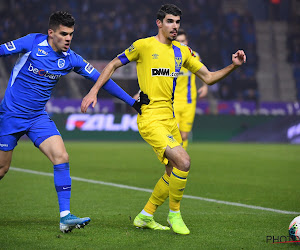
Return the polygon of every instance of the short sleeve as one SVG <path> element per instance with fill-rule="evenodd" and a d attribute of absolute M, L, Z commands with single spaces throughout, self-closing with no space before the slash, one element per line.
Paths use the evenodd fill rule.
<path fill-rule="evenodd" d="M 143 46 L 143 39 L 142 39 L 135 41 L 133 44 L 122 53 L 117 56 L 121 61 L 123 65 L 124 65 L 132 61 L 136 61 L 138 60 L 140 55 L 139 53 L 141 50 Z"/>
<path fill-rule="evenodd" d="M 196 73 L 203 65 L 204 64 L 199 61 L 199 56 L 198 54 L 193 52 L 188 46 L 184 46 L 186 47 L 183 47 L 185 53 L 187 57 L 187 58 L 184 63 L 183 66 L 193 73 Z"/>
<path fill-rule="evenodd" d="M 25 36 L 15 40 L 7 42 L 1 45 L 0 46 L 0 55 L 2 56 L 6 56 L 14 54 L 23 53 L 25 53 L 31 50 L 37 34 L 29 34 Z"/>

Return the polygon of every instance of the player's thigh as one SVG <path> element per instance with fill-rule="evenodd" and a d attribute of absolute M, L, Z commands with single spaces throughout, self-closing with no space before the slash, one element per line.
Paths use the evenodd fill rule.
<path fill-rule="evenodd" d="M 172 167 L 175 167 L 180 170 L 184 171 L 188 171 L 190 167 L 190 158 L 186 151 L 180 146 L 179 146 L 172 148 L 168 147 L 166 148 L 165 153 L 166 156 L 169 161 L 169 163 L 168 165 Z"/>
<path fill-rule="evenodd" d="M 11 162 L 12 156 L 12 154 L 14 149 L 17 145 L 17 143 L 21 136 L 24 135 L 24 132 L 17 132 L 19 133 L 15 133 L 7 135 L 0 135 L 0 165 L 1 167 L 8 166 L 8 168 Z"/>
<path fill-rule="evenodd" d="M 40 115 L 32 121 L 32 125 L 31 126 L 26 133 L 31 140 L 38 149 L 40 145 L 40 144 L 48 138 L 53 136 L 55 135 L 59 135 L 60 137 L 60 134 L 55 124 L 46 113 Z"/>
<path fill-rule="evenodd" d="M 54 165 L 64 163 L 68 161 L 68 157 L 63 141 L 59 132 L 55 124 L 49 117 L 47 114 L 43 114 L 35 121 L 27 133 L 28 137 L 33 141 L 34 145 L 42 151 L 50 160 Z"/>
<path fill-rule="evenodd" d="M 65 163 L 69 161 L 69 158 L 63 141 L 60 135 L 54 135 L 50 137 L 49 137 L 40 144 L 39 147 L 40 151 L 44 153 L 54 165 Z"/>
<path fill-rule="evenodd" d="M 163 120 L 147 122 L 142 122 L 138 124 L 139 131 L 143 139 L 151 145 L 156 154 L 158 158 L 162 163 L 166 165 L 168 163 L 168 159 L 166 158 L 164 153 L 167 147 L 173 148 L 180 145 L 182 142 L 179 130 L 176 123 L 176 121 L 174 118 L 172 119 Z"/>
<path fill-rule="evenodd" d="M 13 150 L 8 151 L 4 151 L 0 150 L 0 170 L 1 172 L 1 168 L 5 168 L 7 172 L 8 168 L 9 169 L 11 162 L 12 158 Z"/>

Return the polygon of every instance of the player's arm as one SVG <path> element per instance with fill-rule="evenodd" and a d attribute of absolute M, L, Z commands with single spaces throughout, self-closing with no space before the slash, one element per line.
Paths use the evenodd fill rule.
<path fill-rule="evenodd" d="M 33 42 L 35 39 L 37 35 L 38 34 L 28 34 L 28 35 L 12 41 L 4 43 L 5 44 L 0 45 L 0 56 L 7 56 L 20 53 L 25 53 L 31 50 Z"/>
<path fill-rule="evenodd" d="M 203 65 L 195 74 L 196 75 L 203 81 L 208 85 L 212 85 L 217 82 L 221 80 L 231 73 L 233 71 L 244 63 L 246 62 L 246 56 L 243 50 L 239 50 L 234 54 L 232 56 L 232 64 L 231 64 L 224 68 L 220 70 L 214 72 L 210 72 L 207 68 L 207 67 Z"/>
<path fill-rule="evenodd" d="M 105 67 L 101 74 L 98 78 L 96 82 L 89 92 L 83 99 L 81 105 L 81 110 L 84 114 L 86 112 L 88 107 L 89 107 L 91 103 L 93 108 L 94 108 L 97 102 L 97 95 L 100 89 L 110 78 L 117 68 L 123 66 L 122 62 L 117 58 L 115 58 Z M 132 106 L 134 102 L 134 98 L 132 103 L 131 106 Z"/>
<path fill-rule="evenodd" d="M 102 72 L 100 76 L 97 80 L 95 84 L 90 91 L 84 98 L 82 102 L 81 109 L 82 112 L 85 112 L 91 103 L 94 108 L 97 102 L 97 95 L 101 87 L 103 86 L 103 89 L 107 85 L 106 81 L 108 81 L 115 71 L 118 68 L 132 61 L 138 60 L 139 56 L 139 51 L 143 44 L 143 39 L 139 39 L 141 40 L 136 41 L 128 48 L 124 52 L 120 54 L 107 65 Z M 141 91 L 139 100 L 135 100 L 131 97 L 132 106 L 141 114 L 141 110 L 140 109 L 142 104 L 149 104 L 149 100 L 147 95 L 142 92 Z"/>

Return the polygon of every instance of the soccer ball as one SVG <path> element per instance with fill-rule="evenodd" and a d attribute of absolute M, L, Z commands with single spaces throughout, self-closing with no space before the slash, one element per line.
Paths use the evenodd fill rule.
<path fill-rule="evenodd" d="M 292 221 L 289 226 L 289 233 L 290 237 L 294 240 L 292 241 L 300 241 L 300 216 L 296 216 L 298 217 L 295 217 Z"/>

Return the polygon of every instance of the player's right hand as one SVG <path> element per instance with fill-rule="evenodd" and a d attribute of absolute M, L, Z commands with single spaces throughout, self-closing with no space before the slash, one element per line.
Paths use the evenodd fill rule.
<path fill-rule="evenodd" d="M 82 113 L 86 113 L 87 110 L 90 105 L 91 103 L 93 108 L 94 108 L 97 103 L 97 93 L 94 93 L 94 91 L 92 91 L 92 88 L 89 93 L 83 98 L 81 105 L 81 111 Z"/>

